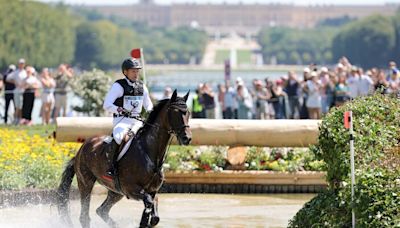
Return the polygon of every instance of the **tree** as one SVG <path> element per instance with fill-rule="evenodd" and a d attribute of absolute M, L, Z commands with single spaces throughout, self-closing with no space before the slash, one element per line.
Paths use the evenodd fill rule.
<path fill-rule="evenodd" d="M 309 61 L 325 63 L 325 59 L 322 58 L 323 53 L 331 49 L 331 42 L 338 29 L 334 28 L 329 28 L 307 29 L 303 30 L 283 27 L 279 27 L 275 28 L 266 28 L 260 31 L 258 38 L 259 43 L 262 47 L 263 58 L 268 62 L 273 56 L 282 56 L 282 52 L 288 57 L 282 62 L 283 59 L 278 57 L 281 63 L 298 64 L 302 59 L 304 64 Z M 297 57 L 295 53 L 308 53 L 307 60 L 300 58 L 296 61 Z"/>
<path fill-rule="evenodd" d="M 1 50 L 0 57 L 0 67 L 3 67 L 11 63 L 15 63 L 17 59 L 23 57 L 27 59 L 28 64 L 39 68 L 56 66 L 62 62 L 71 62 L 73 58 L 75 38 L 75 27 L 73 19 L 65 6 L 61 4 L 52 6 L 42 3 L 26 1 L 12 1 L 0 0 L 0 7 L 3 13 L 0 16 L 0 46 Z"/>
<path fill-rule="evenodd" d="M 385 66 L 391 58 L 392 52 L 395 46 L 395 30 L 391 19 L 387 17 L 376 15 L 374 15 L 361 20 L 350 23 L 341 30 L 334 39 L 333 42 L 332 50 L 334 58 L 337 59 L 342 56 L 346 56 L 354 63 L 364 67 Z"/>

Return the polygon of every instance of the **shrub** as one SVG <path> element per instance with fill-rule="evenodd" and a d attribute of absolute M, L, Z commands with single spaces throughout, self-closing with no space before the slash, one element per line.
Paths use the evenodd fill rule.
<path fill-rule="evenodd" d="M 79 106 L 75 106 L 72 108 L 76 111 L 85 113 L 90 116 L 100 116 L 104 113 L 103 104 L 104 98 L 108 90 L 111 85 L 111 76 L 100 70 L 94 69 L 91 71 L 86 71 L 72 80 L 71 86 L 74 93 L 80 98 L 81 98 L 83 103 Z"/>
<path fill-rule="evenodd" d="M 317 145 L 312 149 L 318 159 L 323 159 L 326 165 L 327 179 L 329 186 L 327 192 L 319 195 L 300 210 L 290 223 L 288 227 L 309 227 L 313 226 L 348 227 L 351 223 L 351 210 L 355 210 L 357 226 L 362 227 L 400 227 L 400 156 L 398 144 L 400 140 L 400 100 L 379 94 L 372 96 L 359 98 L 339 108 L 335 108 L 324 118 L 320 127 L 320 132 Z M 343 127 L 343 113 L 348 110 L 353 111 L 353 120 L 355 143 L 355 172 L 356 178 L 354 202 L 351 204 L 349 131 Z M 329 216 L 323 213 L 329 211 Z"/>

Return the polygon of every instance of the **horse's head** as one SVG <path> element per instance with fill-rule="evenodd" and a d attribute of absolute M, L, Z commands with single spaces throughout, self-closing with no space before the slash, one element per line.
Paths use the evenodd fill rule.
<path fill-rule="evenodd" d="M 175 134 L 178 140 L 180 145 L 187 145 L 191 142 L 192 134 L 188 124 L 190 113 L 187 107 L 186 102 L 189 96 L 189 92 L 183 97 L 178 97 L 175 89 L 167 105 L 167 116 L 169 128 L 172 133 Z"/>

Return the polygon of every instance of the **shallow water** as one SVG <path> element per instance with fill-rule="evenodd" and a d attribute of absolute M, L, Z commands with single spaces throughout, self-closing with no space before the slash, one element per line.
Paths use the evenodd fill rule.
<path fill-rule="evenodd" d="M 231 228 L 254 227 L 286 227 L 289 221 L 302 206 L 306 202 L 313 198 L 314 194 L 275 194 L 253 195 L 187 194 L 159 194 L 159 212 L 161 220 L 157 227 L 176 227 L 183 228 L 206 227 L 216 227 L 220 228 L 227 227 Z M 52 207 L 49 205 L 31 205 L 28 206 L 0 209 L 0 227 L 5 228 L 18 228 L 22 227 L 37 228 L 45 228 L 62 227 L 59 221 L 56 207 Z M 120 227 L 137 227 L 140 219 L 143 208 L 143 203 L 131 200 L 123 199 L 112 208 L 110 214 Z M 93 195 L 90 213 L 92 223 L 92 227 L 107 228 L 106 224 L 95 214 L 95 210 L 102 202 L 105 198 L 105 195 Z M 73 200 L 71 203 L 71 217 L 75 227 L 80 227 L 79 220 L 80 205 L 78 200 Z"/>

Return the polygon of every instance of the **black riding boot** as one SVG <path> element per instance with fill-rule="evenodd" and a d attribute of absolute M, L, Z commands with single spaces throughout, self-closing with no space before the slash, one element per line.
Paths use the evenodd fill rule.
<path fill-rule="evenodd" d="M 118 145 L 114 139 L 113 139 L 111 143 L 109 144 L 107 148 L 106 155 L 109 166 L 109 168 L 106 173 L 109 176 L 115 177 L 115 173 L 117 158 L 118 153 L 116 151 L 119 145 Z"/>

